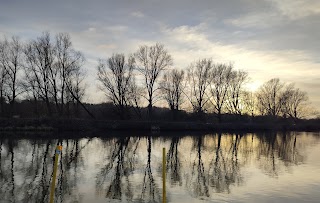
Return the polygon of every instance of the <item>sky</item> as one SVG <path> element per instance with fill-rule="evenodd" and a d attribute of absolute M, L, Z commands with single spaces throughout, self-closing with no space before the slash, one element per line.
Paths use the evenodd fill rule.
<path fill-rule="evenodd" d="M 123 53 L 128 55 L 134 52 L 142 45 L 152 45 L 158 42 L 162 43 L 172 56 L 174 67 L 184 69 L 191 63 L 202 58 L 211 58 L 218 63 L 233 63 L 235 68 L 247 71 L 250 77 L 248 88 L 255 91 L 258 86 L 273 78 L 278 78 L 282 81 L 288 83 L 294 82 L 298 88 L 307 92 L 313 105 L 320 111 L 320 0 L 314 0 L 183 0 L 57 0 L 53 1 L 35 0 L 22 1 L 14 0 L 0 0 L 0 36 L 7 36 L 17 35 L 23 40 L 34 39 L 44 31 L 49 31 L 53 35 L 60 32 L 66 32 L 70 34 L 75 49 L 81 51 L 86 58 L 85 68 L 88 75 L 86 82 L 88 87 L 85 101 L 95 103 L 106 101 L 106 97 L 98 88 L 98 83 L 96 79 L 96 68 L 98 59 L 106 59 L 114 53 Z"/>

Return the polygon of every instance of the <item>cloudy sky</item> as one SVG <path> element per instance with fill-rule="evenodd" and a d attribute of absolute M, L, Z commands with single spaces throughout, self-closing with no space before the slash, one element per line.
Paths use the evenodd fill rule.
<path fill-rule="evenodd" d="M 115 53 L 123 53 L 128 54 L 136 51 L 139 46 L 145 44 L 150 45 L 160 41 L 168 49 L 174 60 L 174 67 L 185 68 L 193 61 L 207 56 L 218 62 L 232 62 L 237 69 L 243 69 L 249 72 L 251 80 L 249 87 L 254 90 L 261 84 L 272 78 L 278 77 L 285 82 L 295 82 L 297 87 L 308 92 L 311 101 L 319 110 L 320 102 L 320 0 L 197 0 L 116 0 L 112 1 L 102 0 L 97 1 L 81 0 L 46 1 L 40 0 L 19 1 L 15 0 L 0 0 L 0 35 L 4 36 L 19 35 L 23 40 L 34 39 L 44 31 L 49 31 L 53 34 L 60 32 L 68 32 L 71 36 L 75 48 L 83 52 L 87 61 L 85 67 L 89 76 L 87 82 L 90 87 L 86 99 L 90 102 L 100 102 L 105 100 L 103 94 L 99 93 L 95 79 L 96 75 L 95 67 L 99 58 L 106 58 Z"/>

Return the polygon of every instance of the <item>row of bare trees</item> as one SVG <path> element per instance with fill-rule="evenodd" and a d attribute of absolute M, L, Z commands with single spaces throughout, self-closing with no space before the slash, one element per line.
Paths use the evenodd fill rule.
<path fill-rule="evenodd" d="M 132 54 L 126 62 L 124 54 L 115 54 L 106 61 L 99 60 L 98 69 L 98 80 L 102 83 L 101 88 L 106 94 L 110 101 L 116 106 L 121 118 L 126 118 L 125 112 L 128 107 L 135 106 L 137 110 L 136 112 L 139 112 L 139 106 L 143 97 L 147 102 L 148 110 L 148 118 L 152 118 L 153 107 L 154 103 L 161 99 L 161 95 L 156 93 L 160 91 L 159 79 L 164 71 L 172 65 L 172 57 L 164 47 L 162 44 L 157 44 L 153 46 L 141 46 L 136 53 Z M 138 80 L 141 82 L 138 86 L 136 82 Z M 140 74 L 137 78 L 136 76 L 136 72 Z"/>
<path fill-rule="evenodd" d="M 79 105 L 80 101 L 84 95 L 84 73 L 81 67 L 85 61 L 84 56 L 73 48 L 70 36 L 66 33 L 59 33 L 53 39 L 49 32 L 44 32 L 42 35 L 26 43 L 22 43 L 18 37 L 14 36 L 10 39 L 6 38 L 0 42 L 0 85 L 1 111 L 3 114 L 4 108 L 4 103 L 7 102 L 10 104 L 10 114 L 15 115 L 15 104 L 18 96 L 25 99 L 31 99 L 34 103 L 35 111 L 38 115 L 38 103 L 44 103 L 46 107 L 46 114 L 63 116 L 69 113 L 70 104 Z"/>
<path fill-rule="evenodd" d="M 306 113 L 308 113 L 308 97 L 306 92 L 302 91 L 298 88 L 295 88 L 294 83 L 286 84 L 282 82 L 277 78 L 275 78 L 268 81 L 261 86 L 259 90 L 256 94 L 258 111 L 263 115 L 281 116 L 285 117 L 300 118 L 306 116 Z"/>
<path fill-rule="evenodd" d="M 223 114 L 244 115 L 266 115 L 299 118 L 303 117 L 308 103 L 308 98 L 306 93 L 297 88 L 292 84 L 287 85 L 278 79 L 272 79 L 261 86 L 259 90 L 255 93 L 246 90 L 245 86 L 249 79 L 248 73 L 243 70 L 236 70 L 232 64 L 216 63 L 210 58 L 200 59 L 193 62 L 187 67 L 179 69 L 173 67 L 173 61 L 172 57 L 162 44 L 140 46 L 137 51 L 127 57 L 123 54 L 116 53 L 104 60 L 99 60 L 97 68 L 97 78 L 107 98 L 115 107 L 120 119 L 129 119 L 133 110 L 141 119 L 142 115 L 141 110 L 142 106 L 147 106 L 148 119 L 153 119 L 154 103 L 162 104 L 166 103 L 172 112 L 173 119 L 177 119 L 179 111 L 184 110 L 193 112 L 202 121 L 206 113 L 213 113 L 217 115 L 217 119 L 221 123 Z M 64 116 L 70 115 L 71 108 L 77 114 L 80 105 L 93 117 L 82 103 L 85 91 L 83 66 L 85 61 L 84 56 L 73 48 L 70 36 L 66 33 L 60 33 L 53 37 L 48 32 L 44 32 L 40 37 L 23 44 L 18 37 L 14 36 L 10 39 L 5 38 L 0 41 L 0 83 L 1 115 L 4 115 L 5 103 L 10 106 L 10 116 L 15 115 L 15 105 L 17 98 L 33 102 L 35 115 Z"/>
<path fill-rule="evenodd" d="M 216 64 L 210 59 L 203 59 L 191 64 L 187 70 L 188 74 L 186 78 L 188 82 L 186 86 L 187 88 L 185 92 L 186 97 L 190 102 L 194 111 L 202 115 L 210 110 L 216 113 L 220 123 L 221 121 L 221 117 L 223 113 L 242 114 L 243 112 L 241 103 L 242 97 L 242 93 L 244 90 L 244 86 L 248 79 L 248 75 L 247 72 L 240 70 L 234 70 L 233 65 L 231 64 L 222 64 L 218 63 Z"/>
<path fill-rule="evenodd" d="M 172 58 L 162 44 L 157 44 L 150 46 L 142 46 L 134 53 L 129 56 L 127 62 L 124 54 L 116 54 L 104 61 L 100 60 L 98 67 L 98 80 L 102 83 L 101 88 L 106 94 L 110 101 L 117 107 L 119 115 L 123 119 L 127 117 L 128 108 L 135 107 L 139 113 L 139 106 L 144 99 L 147 104 L 148 108 L 149 119 L 152 119 L 152 114 L 154 103 L 161 100 L 166 102 L 173 114 L 174 120 L 177 116 L 177 112 L 183 108 L 186 109 L 191 106 L 191 111 L 197 114 L 201 120 L 207 112 L 212 112 L 216 114 L 219 122 L 222 122 L 222 114 L 228 114 L 241 115 L 245 114 L 253 116 L 255 114 L 276 116 L 291 117 L 296 119 L 302 117 L 308 102 L 307 94 L 299 89 L 294 87 L 294 84 L 287 85 L 278 79 L 272 79 L 261 86 L 259 90 L 255 93 L 246 90 L 245 86 L 249 79 L 248 73 L 243 70 L 236 70 L 232 64 L 214 63 L 212 59 L 201 59 L 191 63 L 186 70 L 172 68 Z"/>

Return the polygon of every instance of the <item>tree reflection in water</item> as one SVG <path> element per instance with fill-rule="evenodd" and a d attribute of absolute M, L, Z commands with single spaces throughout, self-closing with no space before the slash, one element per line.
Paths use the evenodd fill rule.
<path fill-rule="evenodd" d="M 267 174 L 273 177 L 276 177 L 280 174 L 278 173 L 283 171 L 283 166 L 290 170 L 290 166 L 302 163 L 304 159 L 303 157 L 296 148 L 296 134 L 293 132 L 282 132 L 278 134 L 274 132 L 270 133 L 267 133 L 259 135 L 259 142 L 258 146 L 256 150 L 258 154 L 257 157 L 259 161 L 260 168 Z"/>
<path fill-rule="evenodd" d="M 247 135 L 245 136 L 240 134 L 226 135 L 219 134 L 211 136 L 199 137 L 194 137 L 192 151 L 195 153 L 196 157 L 192 164 L 191 179 L 186 182 L 192 194 L 197 197 L 205 196 L 208 197 L 212 194 L 211 189 L 215 192 L 220 193 L 224 192 L 231 193 L 230 186 L 233 185 L 240 185 L 244 183 L 244 179 L 240 168 L 251 161 L 259 160 L 258 164 L 263 171 L 272 177 L 277 177 L 280 171 L 285 168 L 290 169 L 290 165 L 295 165 L 303 162 L 303 158 L 297 150 L 296 147 L 297 138 L 295 134 L 290 132 L 276 134 L 271 132 L 260 135 Z M 202 154 L 211 151 L 214 153 L 207 169 L 204 162 L 208 161 L 202 158 Z M 211 139 L 215 145 L 211 146 L 204 141 L 204 139 L 210 140 Z"/>
<path fill-rule="evenodd" d="M 80 145 L 79 139 L 70 140 L 60 141 L 62 146 L 66 149 L 61 152 L 60 165 L 60 172 L 58 178 L 56 190 L 55 195 L 56 193 L 56 198 L 58 202 L 62 202 L 69 199 L 75 202 L 79 202 L 81 198 L 77 191 L 78 189 L 78 184 L 80 180 L 79 167 L 84 169 L 84 160 L 82 155 L 82 151 L 91 143 L 91 139 L 89 139 L 82 145 Z"/>
<path fill-rule="evenodd" d="M 219 134 L 200 136 L 174 137 L 163 139 L 149 136 L 144 138 L 136 137 L 125 137 L 102 139 L 94 139 L 98 142 L 91 143 L 91 139 L 71 139 L 67 140 L 45 139 L 8 139 L 0 138 L 0 194 L 1 200 L 12 202 L 47 202 L 52 178 L 55 146 L 59 143 L 63 146 L 59 166 L 55 195 L 55 202 L 82 202 L 82 195 L 86 193 L 79 186 L 82 180 L 84 170 L 90 156 L 96 156 L 97 150 L 96 143 L 102 144 L 101 148 L 105 155 L 94 157 L 95 164 L 99 164 L 98 172 L 86 171 L 97 177 L 94 181 L 96 191 L 109 200 L 114 199 L 121 202 L 161 202 L 161 195 L 159 187 L 162 174 L 157 170 L 161 165 L 161 149 L 164 145 L 168 147 L 167 158 L 167 172 L 168 176 L 167 193 L 168 197 L 172 198 L 171 189 L 175 187 L 186 190 L 192 196 L 198 199 L 214 198 L 214 193 L 232 193 L 232 187 L 244 184 L 245 180 L 243 174 L 247 166 L 252 164 L 264 173 L 272 177 L 277 177 L 293 168 L 292 166 L 303 163 L 305 159 L 303 148 L 310 145 L 316 138 L 310 137 L 306 139 L 298 133 L 290 132 L 265 132 L 252 134 Z M 89 150 L 84 153 L 84 148 Z"/>
<path fill-rule="evenodd" d="M 125 197 L 129 201 L 133 199 L 133 189 L 131 184 L 129 180 L 129 175 L 134 171 L 135 167 L 134 162 L 136 153 L 140 138 L 126 137 L 112 140 L 111 142 L 105 143 L 110 146 L 108 151 L 110 155 L 107 160 L 105 165 L 101 169 L 97 176 L 96 181 L 96 188 L 99 194 L 104 190 L 107 198 L 121 200 L 124 192 Z"/>
<path fill-rule="evenodd" d="M 177 184 L 177 182 L 180 186 L 182 185 L 181 170 L 181 164 L 180 157 L 178 154 L 178 146 L 181 138 L 177 137 L 172 137 L 171 140 L 170 146 L 167 155 L 167 173 L 171 176 L 167 178 L 170 178 L 171 184 Z"/>
<path fill-rule="evenodd" d="M 129 137 L 114 139 L 105 143 L 108 148 L 107 154 L 110 154 L 107 158 L 106 163 L 100 170 L 97 176 L 96 181 L 96 188 L 98 193 L 101 194 L 104 190 L 106 198 L 112 199 L 123 200 L 124 198 L 128 201 L 151 202 L 160 202 L 160 195 L 159 190 L 155 182 L 153 173 L 152 172 L 152 164 L 151 160 L 152 150 L 152 137 L 150 136 L 146 138 L 147 144 L 147 161 L 145 169 L 143 174 L 142 189 L 140 195 L 138 195 L 137 184 L 135 188 L 132 184 L 130 180 L 130 176 L 134 173 L 136 162 L 137 152 L 140 141 L 140 138 L 136 137 Z"/>
<path fill-rule="evenodd" d="M 147 163 L 144 174 L 142 190 L 141 197 L 141 201 L 146 202 L 161 202 L 161 199 L 159 190 L 156 184 L 153 176 L 151 163 L 152 145 L 152 138 L 153 137 L 149 136 L 147 138 L 147 150 L 148 154 Z"/>
<path fill-rule="evenodd" d="M 209 197 L 208 181 L 207 180 L 206 174 L 207 174 L 205 170 L 201 154 L 202 153 L 203 139 L 203 138 L 199 136 L 200 137 L 194 137 L 192 150 L 196 150 L 196 155 L 195 160 L 194 160 L 192 165 L 191 178 L 187 181 L 187 185 L 192 188 L 190 188 L 194 196 L 204 196 Z"/>
<path fill-rule="evenodd" d="M 0 151 L 1 155 L 0 156 L 1 158 L 3 153 L 4 155 L 4 160 L 2 157 L 0 160 L 0 189 L 3 197 L 11 202 L 16 202 L 14 195 L 16 190 L 15 185 L 15 180 L 14 165 L 15 159 L 14 148 L 17 144 L 13 140 L 9 140 L 5 143 L 2 139 L 1 142 L 1 147 Z"/>
<path fill-rule="evenodd" d="M 230 185 L 235 184 L 237 185 L 242 183 L 243 179 L 240 170 L 240 165 L 238 157 L 238 149 L 241 138 L 240 134 L 232 135 L 228 135 L 232 139 L 224 146 L 222 146 L 221 141 L 222 135 L 218 133 L 217 140 L 218 138 L 217 145 L 215 151 L 215 157 L 210 164 L 209 171 L 209 178 L 210 186 L 217 192 L 225 192 L 230 193 Z"/>
<path fill-rule="evenodd" d="M 0 164 L 1 171 L 0 180 L 1 184 L 0 195 L 2 200 L 6 200 L 10 202 L 48 202 L 49 192 L 52 177 L 55 146 L 57 145 L 58 141 L 52 140 L 23 140 L 19 143 L 15 143 L 15 140 L 9 140 L 1 140 L 1 146 L 0 155 L 1 159 Z M 78 165 L 73 163 L 79 163 L 79 155 L 81 150 L 78 141 L 74 140 L 71 144 L 72 150 L 64 149 L 60 160 L 60 170 L 55 193 L 56 202 L 62 202 L 66 199 L 70 198 L 70 188 L 76 188 L 78 187 L 74 180 L 79 180 L 75 171 L 73 177 L 69 175 L 71 170 L 77 171 Z M 65 145 L 65 141 L 59 141 L 64 145 Z M 16 180 L 15 176 L 18 176 L 18 180 Z M 69 159 L 71 155 L 73 159 Z M 76 200 L 79 198 L 74 198 L 72 199 Z"/>

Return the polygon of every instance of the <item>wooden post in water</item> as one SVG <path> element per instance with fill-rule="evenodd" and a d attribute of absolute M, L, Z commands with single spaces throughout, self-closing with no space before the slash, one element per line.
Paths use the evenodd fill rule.
<path fill-rule="evenodd" d="M 52 181 L 51 187 L 50 198 L 50 203 L 53 203 L 54 199 L 55 185 L 56 179 L 56 175 L 58 164 L 59 154 L 60 154 L 62 150 L 62 146 L 59 146 L 59 144 L 56 148 L 55 154 L 55 158 L 54 167 Z"/>
<path fill-rule="evenodd" d="M 163 149 L 163 171 L 162 169 L 163 175 L 162 173 L 163 177 L 163 201 L 161 202 L 166 203 L 166 151 L 164 147 Z"/>

